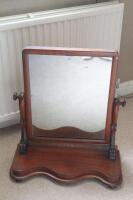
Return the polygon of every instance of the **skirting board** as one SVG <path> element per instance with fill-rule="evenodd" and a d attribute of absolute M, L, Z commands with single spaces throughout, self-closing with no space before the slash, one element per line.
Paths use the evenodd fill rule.
<path fill-rule="evenodd" d="M 117 88 L 117 94 L 121 96 L 125 96 L 131 94 L 133 94 L 133 80 L 131 80 L 126 82 L 120 83 L 118 90 Z"/>
<path fill-rule="evenodd" d="M 2 116 L 0 116 L 0 128 L 3 128 L 9 126 L 14 125 L 19 123 L 19 111 L 15 112 L 14 112 L 7 114 L 6 114 Z M 119 88 L 117 90 L 117 94 L 121 96 L 129 95 L 129 94 L 133 93 L 133 80 L 129 81 L 121 83 L 120 82 Z"/>
<path fill-rule="evenodd" d="M 19 111 L 15 112 L 14 112 L 7 114 L 3 114 L 5 115 L 0 116 L 0 128 L 2 128 L 17 124 L 18 124 L 20 120 Z"/>

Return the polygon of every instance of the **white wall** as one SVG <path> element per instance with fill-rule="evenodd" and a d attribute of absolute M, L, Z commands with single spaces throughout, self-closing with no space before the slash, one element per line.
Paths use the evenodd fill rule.
<path fill-rule="evenodd" d="M 121 79 L 121 81 L 124 81 L 133 80 L 133 0 L 120 0 L 120 1 L 125 3 L 124 15 L 123 22 L 123 27 L 122 34 L 120 55 L 119 72 L 118 74 Z"/>

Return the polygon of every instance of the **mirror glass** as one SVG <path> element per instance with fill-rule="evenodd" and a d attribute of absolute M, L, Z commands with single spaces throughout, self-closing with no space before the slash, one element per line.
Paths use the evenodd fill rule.
<path fill-rule="evenodd" d="M 56 129 L 62 127 L 74 127 L 90 133 L 101 133 L 104 129 L 105 131 L 108 102 L 110 82 L 111 75 L 112 61 L 112 57 L 91 57 L 75 56 L 53 55 L 40 55 L 31 54 L 29 57 L 30 86 L 31 90 L 32 126 L 44 130 L 51 130 Z"/>

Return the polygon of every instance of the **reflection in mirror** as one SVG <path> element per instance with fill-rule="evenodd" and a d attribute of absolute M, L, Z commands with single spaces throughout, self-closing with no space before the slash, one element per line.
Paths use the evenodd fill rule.
<path fill-rule="evenodd" d="M 82 130 L 88 132 L 98 132 L 105 129 L 106 121 L 107 110 L 109 90 L 111 73 L 112 63 L 112 58 L 104 57 L 93 57 L 71 56 L 45 55 L 36 55 L 32 54 L 34 55 L 29 55 L 29 64 L 30 78 L 31 96 L 32 118 L 32 125 L 40 129 L 49 130 L 55 129 L 61 127 L 74 127 Z"/>

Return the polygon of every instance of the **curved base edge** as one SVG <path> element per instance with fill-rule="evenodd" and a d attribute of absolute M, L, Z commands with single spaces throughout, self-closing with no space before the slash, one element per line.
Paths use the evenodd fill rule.
<path fill-rule="evenodd" d="M 113 189 L 121 186 L 122 182 L 122 177 L 119 178 L 115 183 L 108 181 L 107 180 L 102 178 L 103 177 L 93 175 L 89 175 L 86 177 L 75 178 L 70 180 L 71 179 L 62 179 L 51 174 L 49 174 L 46 172 L 41 172 L 37 171 L 33 173 L 28 174 L 24 176 L 16 176 L 14 172 L 11 169 L 10 172 L 10 177 L 16 181 L 16 182 L 20 182 L 25 181 L 33 177 L 41 175 L 45 176 L 61 184 L 71 184 L 76 183 L 80 181 L 93 179 L 98 181 Z"/>
<path fill-rule="evenodd" d="M 17 149 L 14 158 L 10 171 L 10 176 L 16 181 L 20 182 L 28 179 L 35 176 L 42 175 L 46 176 L 59 183 L 69 184 L 70 183 L 74 183 L 78 181 L 89 179 L 95 179 L 103 183 L 111 188 L 115 188 L 121 185 L 122 181 L 121 164 L 119 151 L 117 150 L 116 160 L 112 161 L 107 158 L 107 152 L 103 151 L 86 149 L 60 148 L 51 148 L 45 147 L 41 148 L 31 146 L 33 147 L 29 147 L 28 153 L 25 155 L 20 155 L 17 147 Z"/>

